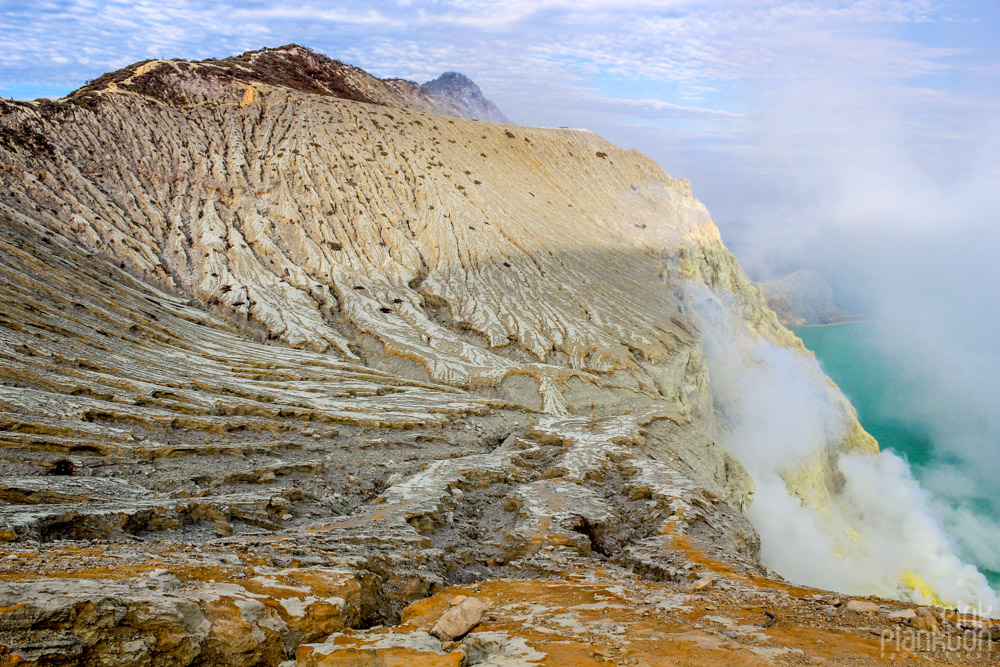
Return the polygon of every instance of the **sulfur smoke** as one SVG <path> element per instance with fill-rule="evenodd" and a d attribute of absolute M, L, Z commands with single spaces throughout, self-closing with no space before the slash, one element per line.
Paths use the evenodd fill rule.
<path fill-rule="evenodd" d="M 791 581 L 854 594 L 875 594 L 926 603 L 954 605 L 965 608 L 1000 609 L 996 595 L 977 568 L 961 559 L 959 547 L 945 529 L 945 518 L 930 494 L 917 483 L 907 462 L 889 451 L 877 454 L 840 452 L 838 446 L 847 434 L 839 390 L 825 377 L 814 357 L 753 338 L 722 295 L 693 291 L 693 302 L 702 321 L 712 389 L 719 420 L 718 440 L 744 464 L 758 488 L 748 515 L 761 537 L 763 563 Z M 794 496 L 786 480 L 816 456 L 830 456 L 837 475 L 832 496 L 807 490 Z"/>
<path fill-rule="evenodd" d="M 952 552 L 1000 576 L 1000 382 L 1000 127 L 994 107 L 969 90 L 965 95 L 932 88 L 908 87 L 851 64 L 849 56 L 835 52 L 822 59 L 823 69 L 787 62 L 791 72 L 778 72 L 760 83 L 759 100 L 741 155 L 753 192 L 733 211 L 718 221 L 724 240 L 753 278 L 761 279 L 803 268 L 817 270 L 831 283 L 840 306 L 869 320 L 875 348 L 890 364 L 897 395 L 881 410 L 927 434 L 931 447 L 911 462 L 908 476 L 882 504 L 909 502 L 932 514 L 954 540 Z M 914 476 L 931 495 L 907 492 Z"/>

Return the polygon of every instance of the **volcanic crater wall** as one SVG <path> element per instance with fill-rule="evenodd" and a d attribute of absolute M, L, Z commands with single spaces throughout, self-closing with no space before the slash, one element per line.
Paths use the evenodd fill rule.
<path fill-rule="evenodd" d="M 453 584 L 502 575 L 549 576 L 573 563 L 601 563 L 661 581 L 681 577 L 689 538 L 716 555 L 759 573 L 757 537 L 743 514 L 755 488 L 740 463 L 715 442 L 719 421 L 693 294 L 721 294 L 731 344 L 747 350 L 760 341 L 804 352 L 742 272 L 685 179 L 672 179 L 638 152 L 618 149 L 590 132 L 515 127 L 424 113 L 428 103 L 397 81 L 383 81 L 294 47 L 204 63 L 152 61 L 106 76 L 62 101 L 0 102 L 0 425 L 0 536 L 21 554 L 0 567 L 0 595 L 14 611 L 0 618 L 2 639 L 26 660 L 99 661 L 121 655 L 125 627 L 146 637 L 132 664 L 161 654 L 180 664 L 271 664 L 343 627 L 394 621 L 407 603 Z M 836 486 L 829 451 L 821 450 L 798 484 L 827 493 Z M 873 448 L 847 403 L 830 389 L 850 447 Z M 91 618 L 78 613 L 94 582 L 116 581 Z M 162 612 L 155 630 L 143 620 L 152 608 Z"/>

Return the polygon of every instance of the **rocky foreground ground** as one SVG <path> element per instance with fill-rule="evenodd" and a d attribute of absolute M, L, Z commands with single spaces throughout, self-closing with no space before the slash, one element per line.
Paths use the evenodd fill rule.
<path fill-rule="evenodd" d="M 500 112 L 455 76 L 433 89 L 375 77 L 295 46 L 218 61 L 152 61 L 106 75 L 60 102 L 2 102 L 0 137 L 0 665 L 399 665 L 746 664 L 902 661 L 990 665 L 991 626 L 934 610 L 900 614 L 907 606 L 791 586 L 760 565 L 758 537 L 745 515 L 755 489 L 742 464 L 715 442 L 720 425 L 705 359 L 704 294 L 736 350 L 764 342 L 805 353 L 738 267 L 686 180 L 670 178 L 644 157 L 582 131 L 529 129 L 440 115 Z M 874 451 L 848 404 L 832 389 L 829 397 L 847 435 L 787 477 L 799 494 L 837 492 L 832 462 L 839 451 Z M 945 646 L 906 643 L 919 630 Z"/>
<path fill-rule="evenodd" d="M 10 554 L 4 574 L 4 664 L 246 664 L 343 665 L 614 665 L 927 664 L 996 665 L 1000 628 L 991 622 L 933 608 L 917 608 L 891 601 L 853 598 L 796 586 L 703 556 L 687 539 L 674 535 L 664 538 L 663 571 L 652 575 L 550 540 L 531 556 L 511 563 L 511 576 L 447 586 L 405 607 L 399 617 L 372 627 L 363 619 L 382 606 L 377 576 L 360 574 L 355 563 L 341 563 L 314 550 L 297 558 L 268 557 L 218 538 L 184 554 L 152 548 L 143 557 L 125 546 L 51 547 L 46 558 L 33 548 Z M 10 597 L 11 581 L 19 581 L 20 601 Z"/>

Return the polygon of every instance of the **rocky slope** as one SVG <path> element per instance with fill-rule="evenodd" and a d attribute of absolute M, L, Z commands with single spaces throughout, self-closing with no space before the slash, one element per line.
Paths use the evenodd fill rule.
<path fill-rule="evenodd" d="M 779 277 L 764 281 L 761 284 L 767 304 L 777 315 L 780 322 L 786 326 L 808 326 L 834 324 L 849 321 L 853 316 L 835 305 L 833 291 L 828 282 L 817 272 L 810 270 L 801 270 Z"/>
<path fill-rule="evenodd" d="M 321 96 L 375 104 L 448 116 L 501 123 L 510 123 L 494 103 L 485 98 L 477 84 L 458 72 L 448 72 L 422 85 L 400 78 L 379 79 L 358 68 L 315 52 L 299 45 L 292 44 L 272 49 L 263 49 L 224 59 L 193 62 L 178 60 L 149 60 L 101 76 L 69 95 L 68 100 L 84 108 L 90 108 L 101 100 L 104 93 L 126 91 L 174 105 L 192 104 L 212 98 L 228 85 L 241 83 L 251 90 L 259 83 Z"/>
<path fill-rule="evenodd" d="M 610 636 L 637 627 L 658 637 L 628 664 L 658 663 L 667 644 L 691 661 L 696 646 L 749 662 L 801 657 L 817 650 L 798 629 L 747 631 L 741 615 L 697 622 L 725 601 L 691 592 L 691 583 L 706 570 L 765 611 L 826 603 L 780 584 L 759 562 L 759 541 L 745 514 L 755 488 L 740 462 L 716 443 L 727 417 L 717 404 L 706 358 L 708 326 L 738 353 L 761 343 L 805 354 L 737 266 L 686 180 L 670 178 L 638 152 L 620 150 L 589 132 L 512 127 L 426 113 L 440 110 L 404 82 L 384 81 L 296 46 L 214 62 L 151 61 L 105 76 L 59 102 L 3 102 L 0 111 L 0 540 L 0 664 L 231 665 L 266 664 L 564 664 L 603 661 Z M 787 472 L 788 485 L 802 499 L 831 497 L 840 483 L 833 463 L 841 451 L 876 449 L 832 384 L 824 394 L 838 424 L 816 454 Z M 431 637 L 415 619 L 434 616 L 456 588 L 485 597 L 495 616 L 460 644 Z M 844 610 L 843 631 L 869 655 L 877 639 Z M 589 614 L 620 598 L 626 603 L 598 629 Z M 825 620 L 795 611 L 794 628 Z M 536 618 L 528 599 L 552 593 Z"/>

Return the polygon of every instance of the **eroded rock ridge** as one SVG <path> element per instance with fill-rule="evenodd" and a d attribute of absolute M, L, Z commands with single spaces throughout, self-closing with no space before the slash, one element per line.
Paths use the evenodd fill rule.
<path fill-rule="evenodd" d="M 699 321 L 691 309 L 692 286 L 718 295 L 739 326 L 729 332 L 735 345 L 766 343 L 800 350 L 729 253 L 686 180 L 671 178 L 637 151 L 624 151 L 588 131 L 533 129 L 445 116 L 472 100 L 489 120 L 505 120 L 474 95 L 441 95 L 455 77 L 429 87 L 374 76 L 292 45 L 215 62 L 149 61 L 100 78 L 62 101 L 0 102 L 0 540 L 0 664 L 280 664 L 353 664 L 346 631 L 399 621 L 407 605 L 454 586 L 507 581 L 510 594 L 571 576 L 641 588 L 648 604 L 665 612 L 681 607 L 694 578 L 715 569 L 754 587 L 762 574 L 757 536 L 744 515 L 755 487 L 739 462 L 714 442 L 718 426 Z M 547 654 L 508 634 L 468 635 L 461 648 L 428 634 L 432 620 L 414 638 L 365 644 L 365 661 L 412 654 L 432 664 L 476 663 L 500 654 L 535 665 Z M 872 449 L 846 402 L 839 404 L 851 448 Z M 803 484 L 824 489 L 837 481 L 822 455 Z M 677 627 L 677 642 L 698 631 Z"/>

